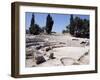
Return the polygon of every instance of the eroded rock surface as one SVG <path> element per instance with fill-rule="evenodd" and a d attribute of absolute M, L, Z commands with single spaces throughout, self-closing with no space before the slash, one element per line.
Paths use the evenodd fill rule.
<path fill-rule="evenodd" d="M 59 35 L 55 34 L 57 35 L 26 35 L 26 67 L 45 66 L 45 67 L 48 66 L 59 66 L 76 65 L 82 65 L 82 64 L 84 65 L 89 64 L 89 39 L 81 38 L 76 38 L 69 35 L 57 34 Z"/>

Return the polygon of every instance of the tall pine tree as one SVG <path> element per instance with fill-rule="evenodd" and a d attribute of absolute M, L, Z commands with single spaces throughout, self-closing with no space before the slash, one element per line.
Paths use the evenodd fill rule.
<path fill-rule="evenodd" d="M 35 18 L 34 13 L 32 13 L 32 17 L 31 21 L 30 28 L 29 27 L 30 34 L 33 34 L 34 30 L 33 31 L 35 23 Z"/>
<path fill-rule="evenodd" d="M 38 24 L 35 24 L 35 18 L 34 13 L 32 13 L 32 17 L 30 26 L 29 30 L 31 35 L 32 34 L 37 35 L 41 33 L 42 30 L 41 29 Z"/>
<path fill-rule="evenodd" d="M 49 13 L 46 20 L 46 33 L 50 34 L 51 33 L 54 22 L 52 19 L 52 18 Z"/>
<path fill-rule="evenodd" d="M 74 22 L 73 15 L 71 13 L 70 22 L 70 34 L 74 35 L 72 34 L 74 34 Z"/>

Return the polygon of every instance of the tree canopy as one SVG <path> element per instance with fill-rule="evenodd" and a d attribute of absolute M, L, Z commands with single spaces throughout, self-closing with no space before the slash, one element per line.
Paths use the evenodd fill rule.
<path fill-rule="evenodd" d="M 45 27 L 41 27 L 37 24 L 35 22 L 35 16 L 33 12 L 32 15 L 29 31 L 31 35 L 32 34 L 37 35 L 44 32 L 45 30 L 47 34 L 51 34 L 52 30 L 52 29 L 54 22 L 51 16 L 50 15 L 49 13 L 46 19 L 46 23 Z"/>
<path fill-rule="evenodd" d="M 50 15 L 49 13 L 46 20 L 46 31 L 49 35 L 51 33 L 54 22 L 51 16 Z"/>
<path fill-rule="evenodd" d="M 62 31 L 64 32 L 68 32 L 68 30 L 70 34 L 76 37 L 78 37 L 89 38 L 89 20 L 87 19 L 81 19 L 81 18 L 77 16 L 74 18 L 73 19 L 73 15 L 70 15 L 70 24 L 65 28 L 67 29 Z"/>
<path fill-rule="evenodd" d="M 30 34 L 32 34 L 36 35 L 40 34 L 41 30 L 41 29 L 38 24 L 35 23 L 35 17 L 33 12 L 32 15 L 31 22 L 29 30 Z"/>

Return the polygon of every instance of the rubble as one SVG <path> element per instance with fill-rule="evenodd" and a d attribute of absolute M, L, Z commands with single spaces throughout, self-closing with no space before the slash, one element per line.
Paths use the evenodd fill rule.
<path fill-rule="evenodd" d="M 48 66 L 61 66 L 76 65 L 89 64 L 89 52 L 88 54 L 89 46 L 89 39 L 80 38 L 76 38 L 69 35 L 65 35 L 61 34 L 59 35 L 26 35 L 26 63 L 26 67 L 30 67 L 45 66 L 45 67 Z M 87 44 L 85 45 L 83 45 L 83 44 L 84 41 L 84 44 Z"/>

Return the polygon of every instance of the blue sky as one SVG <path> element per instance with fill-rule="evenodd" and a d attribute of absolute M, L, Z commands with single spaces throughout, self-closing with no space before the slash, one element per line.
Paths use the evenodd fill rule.
<path fill-rule="evenodd" d="M 62 32 L 62 30 L 66 29 L 66 26 L 69 25 L 70 21 L 70 14 L 49 14 L 51 15 L 53 20 L 54 20 L 53 28 L 52 31 L 58 32 Z M 39 25 L 40 27 L 44 27 L 46 24 L 46 20 L 48 13 L 34 13 L 35 17 L 35 23 Z M 32 16 L 32 12 L 26 12 L 25 15 L 25 23 L 26 29 L 29 29 Z M 89 21 L 89 15 L 75 15 L 73 14 L 74 17 L 78 16 L 79 17 L 83 19 L 88 19 Z"/>

